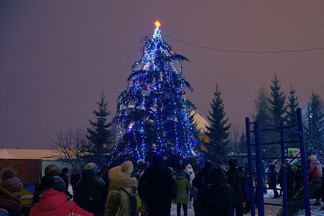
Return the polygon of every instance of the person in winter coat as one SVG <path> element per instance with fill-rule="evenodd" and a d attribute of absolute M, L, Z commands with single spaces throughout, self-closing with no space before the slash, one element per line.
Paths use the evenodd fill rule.
<path fill-rule="evenodd" d="M 192 206 L 192 198 L 196 195 L 197 191 L 197 190 L 192 184 L 194 177 L 195 179 L 195 174 L 193 169 L 191 165 L 192 164 L 187 164 L 186 169 L 185 167 L 185 172 L 189 177 L 189 182 L 192 187 L 190 191 L 189 192 L 189 206 Z"/>
<path fill-rule="evenodd" d="M 45 170 L 45 174 L 41 179 L 41 184 L 37 187 L 33 197 L 33 201 L 34 203 L 38 203 L 42 193 L 48 189 L 50 188 L 48 187 L 52 185 L 57 185 L 57 187 L 61 187 L 59 186 L 64 185 L 64 191 L 66 191 L 65 183 L 63 179 L 62 178 L 58 176 L 60 172 L 60 168 L 54 164 L 49 164 L 51 165 L 46 166 L 44 172 Z M 48 183 L 53 181 L 51 180 L 54 179 L 54 182 L 50 184 Z"/>
<path fill-rule="evenodd" d="M 191 186 L 187 178 L 185 173 L 183 171 L 181 169 L 175 177 L 175 188 L 176 192 L 175 201 L 177 204 L 177 216 L 180 216 L 181 206 L 183 207 L 184 215 L 185 216 L 187 216 L 188 203 L 189 197 L 189 191 L 191 190 Z"/>
<path fill-rule="evenodd" d="M 200 189 L 204 184 L 205 186 L 206 180 L 205 182 L 207 175 L 212 167 L 212 162 L 210 160 L 206 160 L 204 164 L 204 165 L 203 169 L 199 171 L 193 180 L 192 184 L 196 189 L 196 193 L 194 197 L 193 195 L 193 203 L 195 215 L 198 215 L 196 211 L 196 203 L 197 195 Z"/>
<path fill-rule="evenodd" d="M 47 176 L 46 181 L 47 182 L 43 182 L 44 186 L 48 189 L 43 192 L 40 198 L 39 203 L 32 207 L 29 213 L 29 216 L 58 216 L 56 215 L 65 216 L 93 216 L 93 213 L 88 212 L 81 208 L 74 202 L 67 200 L 67 196 L 64 192 L 65 190 L 65 186 L 64 182 L 55 182 L 56 180 L 55 176 Z"/>
<path fill-rule="evenodd" d="M 310 175 L 311 173 L 311 182 L 315 184 L 319 184 L 321 183 L 322 173 L 322 167 L 320 163 L 317 159 L 316 155 L 311 155 L 310 158 L 311 159 L 310 166 L 308 172 Z"/>
<path fill-rule="evenodd" d="M 269 188 L 273 190 L 274 194 L 274 197 L 273 198 L 275 199 L 280 197 L 277 190 L 276 186 L 278 181 L 277 178 L 277 172 L 275 168 L 275 165 L 271 164 L 269 168 L 270 172 Z"/>
<path fill-rule="evenodd" d="M 138 183 L 136 178 L 131 177 L 133 170 L 133 165 L 131 161 L 127 161 L 118 166 L 114 167 L 110 170 L 108 174 L 109 180 L 109 189 L 108 196 L 105 207 L 105 216 L 137 216 L 137 199 L 136 194 Z"/>
<path fill-rule="evenodd" d="M 81 178 L 80 172 L 79 174 L 76 170 L 74 170 L 70 177 L 70 180 L 73 192 L 74 194 L 75 189 L 77 184 Z"/>
<path fill-rule="evenodd" d="M 238 162 L 236 159 L 230 159 L 228 163 L 229 165 L 229 170 L 228 170 L 226 175 L 228 184 L 231 185 L 234 191 L 235 195 L 235 201 L 233 205 L 233 210 L 234 208 L 236 212 L 236 216 L 243 216 L 243 189 L 245 188 L 244 181 L 244 175 L 240 172 L 237 170 Z"/>
<path fill-rule="evenodd" d="M 195 174 L 193 169 L 191 165 L 192 164 L 188 164 L 188 166 L 187 164 L 184 171 L 189 177 L 189 182 L 191 185 L 194 178 L 195 178 Z"/>
<path fill-rule="evenodd" d="M 62 169 L 59 175 L 59 178 L 60 176 L 63 180 L 65 184 L 65 192 L 70 200 L 71 199 L 73 198 L 72 194 L 70 194 L 69 190 L 68 192 L 70 177 L 70 172 L 69 168 L 66 167 Z"/>
<path fill-rule="evenodd" d="M 19 210 L 21 206 L 19 195 L 20 190 L 23 188 L 23 185 L 18 177 L 16 177 L 16 171 L 10 168 L 4 168 L 1 172 L 0 193 L 0 208 L 3 208 L 8 211 L 9 215 L 12 216 L 18 216 L 20 215 Z"/>
<path fill-rule="evenodd" d="M 172 202 L 172 198 L 174 194 L 174 182 L 170 172 L 168 168 L 164 164 L 163 158 L 160 155 L 156 154 L 153 159 L 153 163 L 151 167 L 146 168 L 139 181 L 138 193 L 143 202 L 146 204 L 147 208 L 148 215 L 153 216 L 170 216 L 170 211 Z"/>
<path fill-rule="evenodd" d="M 287 164 L 286 171 L 287 190 L 287 196 L 288 202 L 292 199 L 295 193 L 295 173 L 291 164 Z"/>
<path fill-rule="evenodd" d="M 309 186 L 316 188 L 318 188 L 317 189 L 313 197 L 314 198 L 316 199 L 316 203 L 315 201 L 314 205 L 321 205 L 320 199 L 321 197 L 320 192 L 320 188 L 322 176 L 322 167 L 320 163 L 317 159 L 316 155 L 311 155 L 310 158 L 311 162 L 309 167 L 308 174 L 311 175 L 311 179 L 312 185 Z"/>
<path fill-rule="evenodd" d="M 205 181 L 208 173 L 212 167 L 212 162 L 209 160 L 207 160 L 204 165 L 204 168 L 198 172 L 194 179 L 193 180 L 192 184 L 198 189 L 202 187 L 206 182 Z"/>
<path fill-rule="evenodd" d="M 78 183 L 75 190 L 74 199 L 78 206 L 90 212 L 94 213 L 95 216 L 102 216 L 104 212 L 105 206 L 105 201 L 102 196 L 102 191 L 105 186 L 105 182 L 100 178 L 97 175 L 97 168 L 96 164 L 92 163 L 87 163 L 89 164 L 86 164 L 83 171 L 82 172 L 82 177 L 81 179 Z"/>
<path fill-rule="evenodd" d="M 202 186 L 198 192 L 196 203 L 195 215 L 200 216 L 234 216 L 232 207 L 234 199 L 234 193 L 232 187 L 228 184 L 226 182 L 224 171 L 219 167 L 215 168 L 212 168 L 208 175 L 206 180 L 206 184 Z"/>

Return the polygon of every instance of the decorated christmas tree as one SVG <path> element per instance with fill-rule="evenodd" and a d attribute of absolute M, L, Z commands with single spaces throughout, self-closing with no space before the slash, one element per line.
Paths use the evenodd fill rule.
<path fill-rule="evenodd" d="M 196 155 L 194 150 L 197 145 L 197 138 L 190 113 L 193 109 L 193 105 L 186 97 L 186 90 L 191 88 L 189 84 L 184 78 L 181 63 L 184 60 L 188 61 L 184 56 L 174 53 L 171 47 L 161 37 L 160 23 L 156 20 L 154 34 L 151 39 L 146 38 L 144 44 L 142 57 L 132 67 L 132 73 L 128 79 L 128 85 L 118 98 L 116 121 L 116 142 L 112 152 L 112 161 L 121 161 L 125 160 L 140 161 L 146 161 L 152 146 L 156 147 L 156 153 L 168 157 L 175 156 L 179 159 L 187 159 Z"/>

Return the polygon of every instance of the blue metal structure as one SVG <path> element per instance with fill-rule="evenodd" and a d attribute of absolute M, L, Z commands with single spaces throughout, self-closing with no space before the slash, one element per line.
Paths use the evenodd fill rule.
<path fill-rule="evenodd" d="M 245 118 L 246 124 L 247 147 L 248 161 L 249 185 L 249 192 L 251 211 L 251 216 L 255 216 L 255 210 L 257 205 L 259 216 L 264 216 L 264 205 L 273 205 L 283 207 L 277 214 L 282 216 L 296 215 L 299 209 L 305 209 L 305 216 L 311 216 L 309 199 L 310 197 L 307 173 L 306 148 L 305 147 L 301 109 L 297 108 L 297 118 L 298 122 L 297 125 L 287 126 L 282 125 L 278 126 L 272 125 L 268 125 L 257 122 L 251 122 L 249 118 Z M 277 160 L 281 161 L 281 189 L 283 192 L 282 204 L 265 203 L 263 194 L 264 190 L 270 188 L 264 188 L 264 178 L 271 173 L 264 172 L 263 162 L 268 161 L 272 162 Z M 299 159 L 302 170 L 303 184 L 301 190 L 295 190 L 287 189 L 287 175 L 286 168 L 288 161 L 297 158 Z M 280 155 L 273 157 L 264 156 L 264 147 L 270 145 L 280 145 Z M 270 133 L 275 134 L 280 137 L 280 141 L 263 143 L 261 141 L 262 136 L 267 132 Z M 288 155 L 288 145 L 293 143 L 298 144 L 300 151 L 300 156 L 293 156 Z M 287 192 L 291 193 L 291 192 L 295 193 L 294 199 L 303 199 L 303 201 L 299 200 L 293 202 L 291 197 L 288 202 Z M 286 134 L 293 134 L 297 139 L 293 141 L 284 139 Z M 254 137 L 254 142 L 252 142 L 252 137 Z"/>

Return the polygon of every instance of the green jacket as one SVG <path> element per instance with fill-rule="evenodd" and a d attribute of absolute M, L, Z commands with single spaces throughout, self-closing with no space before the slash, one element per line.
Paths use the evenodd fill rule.
<path fill-rule="evenodd" d="M 176 193 L 175 202 L 178 203 L 184 204 L 188 204 L 189 196 L 189 192 L 191 189 L 192 188 L 189 182 L 184 173 L 180 173 L 176 175 L 175 180 Z"/>

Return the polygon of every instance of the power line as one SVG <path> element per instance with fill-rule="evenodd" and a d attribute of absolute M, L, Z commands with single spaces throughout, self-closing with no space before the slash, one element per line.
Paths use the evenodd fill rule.
<path fill-rule="evenodd" d="M 210 47 L 182 40 L 176 38 L 171 36 L 166 36 L 164 37 L 172 39 L 174 40 L 191 46 L 196 47 L 203 49 L 211 50 L 221 52 L 235 53 L 252 54 L 272 54 L 289 53 L 312 52 L 310 51 L 324 50 L 324 47 L 319 47 L 300 49 L 292 49 L 282 50 L 266 51 L 262 51 L 244 50 L 226 49 L 222 49 Z"/>

